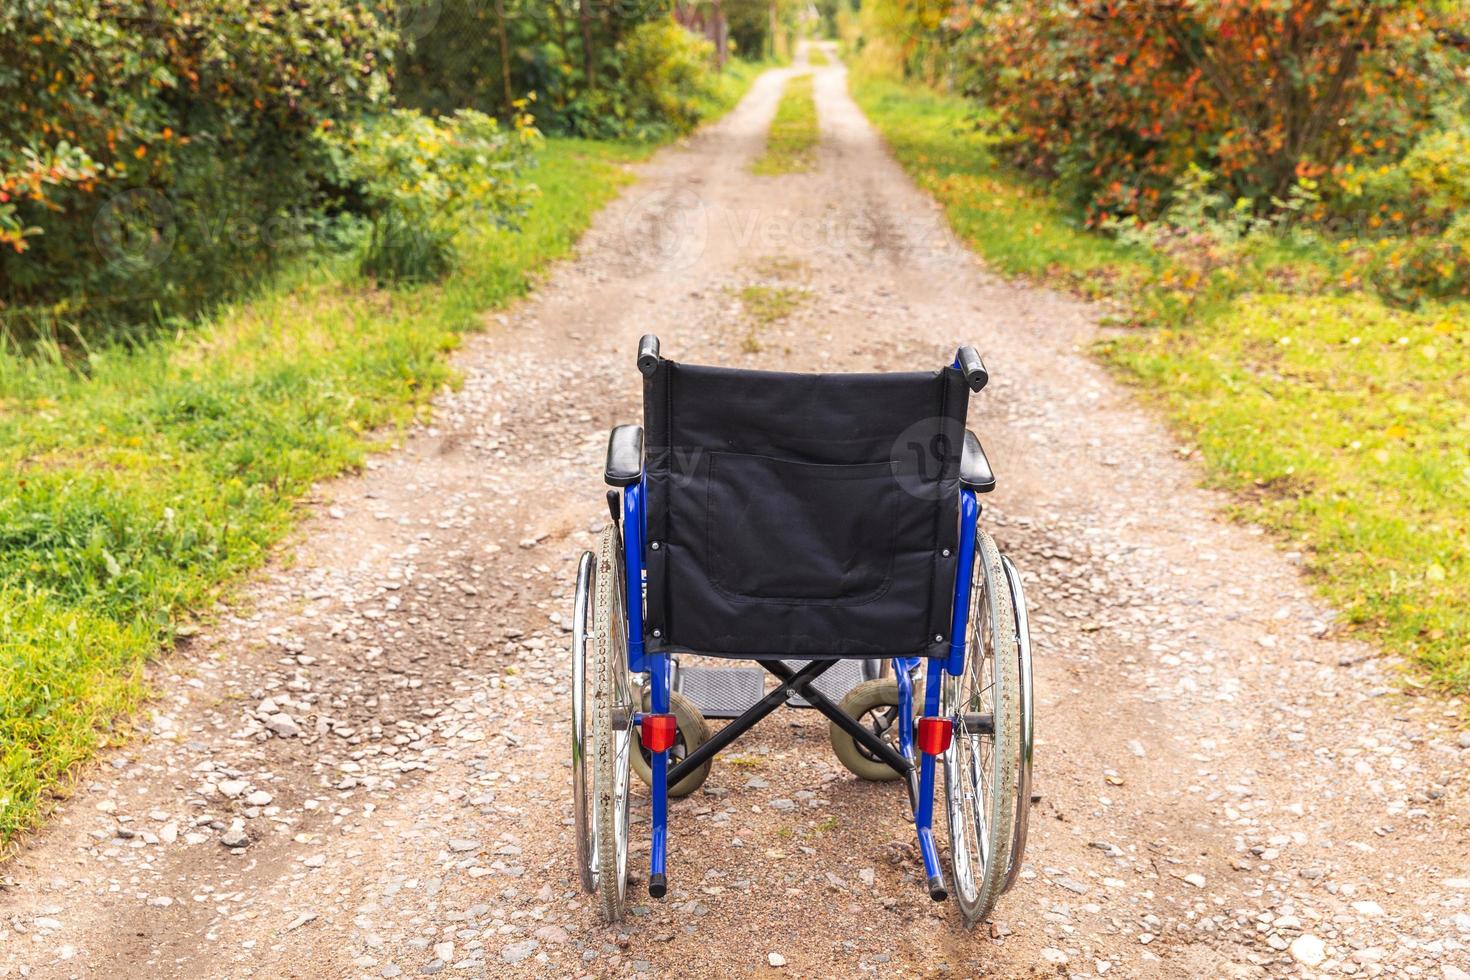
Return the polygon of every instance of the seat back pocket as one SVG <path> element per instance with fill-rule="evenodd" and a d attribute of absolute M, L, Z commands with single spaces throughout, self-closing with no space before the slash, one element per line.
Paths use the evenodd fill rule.
<path fill-rule="evenodd" d="M 857 606 L 880 598 L 890 588 L 897 539 L 898 511 L 904 492 L 887 462 L 855 464 L 813 464 L 754 455 L 715 452 L 710 458 L 706 515 L 706 550 L 710 582 L 725 596 L 740 601 Z"/>

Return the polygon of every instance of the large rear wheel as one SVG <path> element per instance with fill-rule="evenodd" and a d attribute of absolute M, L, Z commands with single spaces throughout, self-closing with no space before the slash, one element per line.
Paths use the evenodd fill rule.
<path fill-rule="evenodd" d="M 588 673 L 589 636 L 593 617 L 593 583 L 596 559 L 592 552 L 584 552 L 579 563 L 574 600 L 573 618 L 572 673 L 572 734 L 571 757 L 573 773 L 573 801 L 579 878 L 585 891 L 596 891 L 596 873 L 592 842 L 593 824 L 591 813 L 592 763 L 588 755 L 590 740 L 588 709 L 590 689 Z"/>
<path fill-rule="evenodd" d="M 955 893 L 967 928 L 988 917 L 1007 886 L 1018 815 L 1018 786 L 1021 779 L 1021 684 L 1017 623 L 1009 584 L 1001 556 L 989 534 L 977 529 L 969 628 L 963 673 L 943 679 L 941 712 L 956 722 L 951 748 L 944 755 L 943 767 Z"/>
<path fill-rule="evenodd" d="M 620 537 L 616 526 L 608 526 L 601 535 L 593 580 L 593 628 L 590 635 L 591 673 L 590 726 L 592 835 L 590 864 L 604 917 L 610 922 L 619 921 L 624 915 L 629 834 L 630 762 L 634 748 L 632 727 L 635 705 L 628 667 L 625 575 Z"/>
<path fill-rule="evenodd" d="M 1034 732 L 1034 701 L 1032 675 L 1032 658 L 1029 631 L 1029 621 L 1020 574 L 1006 554 L 1000 558 L 1006 574 L 1015 615 L 1019 657 L 1020 707 L 1020 770 L 1016 793 L 1017 806 L 1010 857 L 1010 865 L 1003 891 L 1009 891 L 1019 876 L 1023 862 L 1028 833 L 1030 808 L 1032 801 L 1032 775 Z"/>

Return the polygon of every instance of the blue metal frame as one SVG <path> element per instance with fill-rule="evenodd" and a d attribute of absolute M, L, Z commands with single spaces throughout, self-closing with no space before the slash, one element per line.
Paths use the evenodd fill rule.
<path fill-rule="evenodd" d="M 646 480 L 641 480 L 638 484 L 625 488 L 622 496 L 624 561 L 627 578 L 627 620 L 629 665 L 630 671 L 650 674 L 650 713 L 663 714 L 670 711 L 671 659 L 668 653 L 649 653 L 645 651 L 643 627 L 647 577 L 644 559 L 644 544 L 647 533 L 645 500 Z M 667 845 L 668 809 L 667 777 L 669 758 L 668 750 L 651 753 L 651 787 L 652 809 L 651 869 L 652 881 L 660 881 L 665 874 Z"/>
<path fill-rule="evenodd" d="M 950 642 L 950 652 L 944 670 L 957 677 L 964 669 L 965 645 L 969 630 L 969 603 L 973 582 L 973 559 L 976 543 L 977 524 L 980 510 L 976 492 L 967 488 L 960 490 L 960 524 L 959 563 L 956 574 Z"/>
<path fill-rule="evenodd" d="M 627 612 L 629 669 L 637 674 L 649 670 L 644 660 L 643 605 L 646 588 L 646 572 L 643 556 L 643 540 L 646 534 L 646 520 L 644 503 L 645 481 L 623 489 L 622 496 L 624 565 L 626 574 L 626 608 Z"/>
<path fill-rule="evenodd" d="M 919 781 L 912 799 L 915 829 L 932 897 L 946 897 L 933 834 L 934 798 L 938 756 L 919 753 L 916 746 L 913 675 L 922 659 L 926 659 L 923 716 L 939 716 L 943 674 L 960 675 L 964 670 L 969 622 L 977 522 L 980 510 L 975 491 L 963 487 L 960 493 L 960 533 L 954 589 L 949 650 L 947 656 L 895 658 L 892 662 L 899 693 L 899 753 L 911 761 L 918 755 Z M 624 560 L 626 573 L 629 670 L 649 675 L 651 712 L 662 715 L 670 710 L 672 656 L 666 652 L 647 653 L 643 633 L 647 576 L 644 555 L 647 532 L 645 499 L 646 479 L 623 490 L 622 499 Z M 667 750 L 651 754 L 651 886 L 656 885 L 659 896 L 665 887 L 668 829 L 668 776 L 669 754 Z"/>
<path fill-rule="evenodd" d="M 979 504 L 974 491 L 962 488 L 960 498 L 960 537 L 952 609 L 950 651 L 947 657 L 926 658 L 923 716 L 935 717 L 940 714 L 943 673 L 957 675 L 963 672 L 965 663 L 965 641 L 969 631 L 971 590 Z M 914 809 L 914 824 L 921 854 L 932 893 L 943 894 L 942 875 L 933 834 L 934 799 L 938 756 L 923 754 L 918 760 L 919 780 Z M 906 758 L 914 759 L 916 754 L 914 727 L 912 671 L 918 666 L 921 658 L 898 658 L 893 661 L 899 691 L 900 707 L 899 750 Z"/>

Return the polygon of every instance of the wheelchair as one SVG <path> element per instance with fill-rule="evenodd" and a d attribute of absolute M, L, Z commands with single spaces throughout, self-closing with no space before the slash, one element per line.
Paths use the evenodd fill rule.
<path fill-rule="evenodd" d="M 657 337 L 646 335 L 636 355 L 644 386 L 644 425 L 617 425 L 609 438 L 605 474 L 612 520 L 578 565 L 573 609 L 572 748 L 574 818 L 580 880 L 610 922 L 623 918 L 627 901 L 631 788 L 635 771 L 649 787 L 651 842 L 647 894 L 660 899 L 668 892 L 669 799 L 698 789 L 718 752 L 782 705 L 816 710 L 829 719 L 832 745 L 843 765 L 866 780 L 904 780 L 930 898 L 944 902 L 950 895 L 933 826 L 936 782 L 942 778 L 953 890 L 966 928 L 986 919 L 1021 871 L 1031 797 L 1033 706 L 1029 634 L 1020 574 L 980 526 L 978 495 L 994 489 L 995 480 L 978 438 L 965 427 L 968 398 L 987 384 L 987 370 L 973 348 L 960 348 L 952 365 L 931 373 L 803 374 L 694 366 L 662 358 Z M 726 668 L 681 664 L 680 656 L 746 662 Z M 713 731 L 708 717 L 729 719 Z"/>

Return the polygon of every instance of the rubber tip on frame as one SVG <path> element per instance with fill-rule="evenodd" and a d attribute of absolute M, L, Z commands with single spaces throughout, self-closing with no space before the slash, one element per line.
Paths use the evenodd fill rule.
<path fill-rule="evenodd" d="M 942 877 L 936 875 L 928 879 L 929 894 L 932 900 L 936 902 L 942 902 L 948 899 L 948 894 Z"/>
<path fill-rule="evenodd" d="M 667 881 L 666 874 L 662 873 L 650 874 L 648 889 L 649 895 L 654 898 L 663 898 L 667 892 Z"/>

